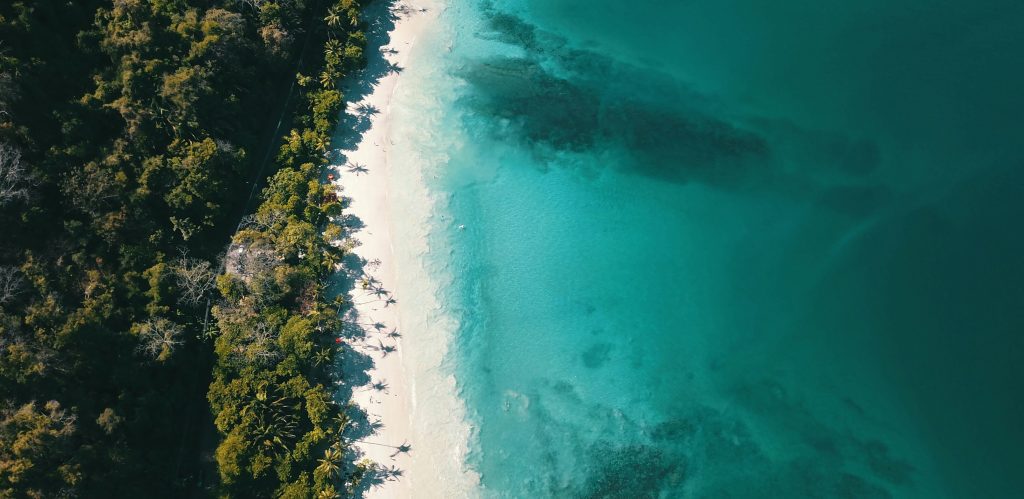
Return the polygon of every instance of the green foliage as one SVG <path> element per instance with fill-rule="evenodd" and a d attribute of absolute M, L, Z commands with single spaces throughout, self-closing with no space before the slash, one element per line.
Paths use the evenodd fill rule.
<path fill-rule="evenodd" d="M 223 439 L 216 451 L 216 456 L 221 480 L 224 485 L 230 486 L 234 484 L 242 474 L 242 469 L 243 463 L 249 461 L 251 452 L 247 441 L 245 441 L 239 431 L 232 431 Z"/>
<path fill-rule="evenodd" d="M 11 407 L 0 409 L 0 490 L 0 496 L 8 497 L 8 491 L 22 490 L 26 495 L 36 497 L 55 497 L 73 489 L 82 478 L 81 465 L 75 455 L 75 417 L 62 409 L 58 402 L 51 401 L 41 405 L 31 402 L 17 408 Z"/>
<path fill-rule="evenodd" d="M 350 28 L 359 24 L 356 4 L 344 0 L 329 8 L 324 20 L 328 28 L 319 88 L 314 88 L 310 78 L 298 74 L 300 94 L 309 116 L 295 120 L 301 125 L 288 132 L 276 158 L 278 169 L 262 192 L 261 203 L 245 228 L 236 234 L 226 262 L 226 273 L 217 279 L 224 302 L 213 309 L 220 333 L 216 341 L 217 362 L 208 395 L 217 427 L 224 436 L 216 453 L 225 496 L 268 496 L 271 489 L 277 497 L 334 497 L 360 478 L 341 474 L 340 465 L 345 450 L 340 437 L 347 420 L 331 393 L 334 342 L 330 333 L 338 326 L 334 311 L 335 301 L 324 295 L 324 284 L 343 255 L 331 242 L 340 232 L 329 220 L 342 212 L 340 203 L 326 198 L 330 188 L 319 181 L 332 127 L 343 104 L 341 93 L 334 88 L 342 68 L 352 64 L 343 51 Z M 260 15 L 268 25 L 278 22 L 282 13 L 278 4 L 264 3 Z"/>
<path fill-rule="evenodd" d="M 198 478 L 220 476 L 223 495 L 242 497 L 299 496 L 339 485 L 336 478 L 314 477 L 316 454 L 337 437 L 324 422 L 339 409 L 330 401 L 325 360 L 313 365 L 314 352 L 323 345 L 321 282 L 336 253 L 323 242 L 323 224 L 338 208 L 321 208 L 322 188 L 316 181 L 342 95 L 309 81 L 283 121 L 296 130 L 286 138 L 258 215 L 270 221 L 260 230 L 243 230 L 235 241 L 253 254 L 245 275 L 221 274 L 212 287 L 210 277 L 260 174 L 270 132 L 279 120 L 292 75 L 343 71 L 351 65 L 343 55 L 359 12 L 354 4 L 342 1 L 338 27 L 319 26 L 329 6 L 302 0 L 262 1 L 258 10 L 236 0 L 86 0 L 71 2 L 24 0 L 0 4 L 0 147 L 15 154 L 21 167 L 17 195 L 0 200 L 0 277 L 12 284 L 0 298 L 0 497 L 174 497 L 207 495 L 218 485 Z M 320 47 L 330 39 L 340 40 L 329 60 L 299 60 L 301 46 Z M 216 450 L 203 448 L 218 429 L 225 436 Z M 209 321 L 219 331 L 215 344 L 204 343 Z M 204 465 L 203 453 L 215 455 L 219 473 Z M 207 431 L 210 404 L 217 429 Z M 219 291 L 224 303 L 207 310 Z"/>

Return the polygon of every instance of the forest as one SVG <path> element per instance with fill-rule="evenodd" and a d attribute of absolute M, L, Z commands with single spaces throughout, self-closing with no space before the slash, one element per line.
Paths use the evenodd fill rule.
<path fill-rule="evenodd" d="M 344 401 L 335 400 L 333 362 L 338 300 L 327 293 L 326 282 L 344 253 L 331 220 L 343 209 L 329 183 L 321 182 L 332 131 L 344 104 L 338 81 L 361 66 L 366 42 L 357 0 L 24 0 L 0 3 L 0 498 L 106 497 L 341 497 L 354 490 L 366 465 L 344 466 Z"/>

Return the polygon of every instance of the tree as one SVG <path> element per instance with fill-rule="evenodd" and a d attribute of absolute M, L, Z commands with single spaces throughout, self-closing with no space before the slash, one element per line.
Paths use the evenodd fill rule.
<path fill-rule="evenodd" d="M 13 80 L 9 72 L 3 71 L 5 72 L 0 72 L 0 119 L 7 118 L 8 116 L 8 109 L 11 101 L 17 97 L 16 93 L 16 89 L 13 84 Z"/>
<path fill-rule="evenodd" d="M 194 306 L 199 304 L 216 285 L 216 274 L 209 261 L 191 257 L 182 256 L 173 267 L 177 280 L 179 291 L 179 300 L 183 303 Z"/>
<path fill-rule="evenodd" d="M 281 265 L 281 258 L 273 248 L 261 242 L 262 243 L 232 245 L 225 256 L 225 273 L 236 275 L 248 282 L 257 277 L 271 273 L 273 269 Z"/>
<path fill-rule="evenodd" d="M 320 85 L 324 88 L 329 88 L 332 86 L 339 76 L 339 75 L 329 71 L 325 71 L 320 74 L 319 81 Z"/>
<path fill-rule="evenodd" d="M 239 151 L 232 151 L 226 146 L 208 137 L 200 141 L 186 141 L 176 140 L 170 145 L 169 152 L 174 154 L 166 160 L 165 167 L 170 176 L 164 199 L 173 214 L 170 218 L 175 229 L 180 232 L 184 240 L 188 240 L 201 230 L 213 226 L 217 218 L 221 213 L 221 207 L 216 201 L 223 184 L 222 180 L 232 171 L 245 155 Z"/>
<path fill-rule="evenodd" d="M 336 490 L 333 486 L 326 486 L 326 487 L 317 492 L 317 499 L 336 499 L 339 495 Z"/>
<path fill-rule="evenodd" d="M 24 281 L 20 271 L 16 267 L 10 266 L 0 267 L 0 304 L 4 304 L 14 299 L 20 291 Z"/>
<path fill-rule="evenodd" d="M 241 0 L 243 4 L 247 5 L 255 11 L 259 11 L 263 4 L 265 0 Z"/>
<path fill-rule="evenodd" d="M 327 347 L 323 347 L 325 348 L 318 349 L 314 355 L 314 366 L 319 367 L 327 367 L 331 362 L 333 358 L 333 354 L 331 349 Z"/>
<path fill-rule="evenodd" d="M 333 425 L 337 432 L 337 436 L 340 438 L 342 433 L 346 430 L 351 422 L 351 419 L 346 412 L 340 410 L 335 416 L 333 421 Z M 335 443 L 340 451 L 341 445 L 340 440 Z"/>
<path fill-rule="evenodd" d="M 76 416 L 61 408 L 61 403 L 51 400 L 39 408 L 34 401 L 17 407 L 10 406 L 0 409 L 0 497 L 56 497 L 64 495 L 81 479 L 80 467 L 75 460 L 72 439 L 76 432 Z"/>
<path fill-rule="evenodd" d="M 22 163 L 21 152 L 13 146 L 5 142 L 0 144 L 0 206 L 6 205 L 15 200 L 19 199 L 26 200 L 29 194 L 28 185 L 30 181 L 30 175 Z"/>
<path fill-rule="evenodd" d="M 117 428 L 124 421 L 113 409 L 108 407 L 97 417 L 96 422 L 104 431 L 108 435 L 113 434 Z"/>
<path fill-rule="evenodd" d="M 330 60 L 333 58 L 340 59 L 343 54 L 343 46 L 339 40 L 329 40 L 325 45 L 325 56 Z"/>
<path fill-rule="evenodd" d="M 319 464 L 315 471 L 321 476 L 325 478 L 329 478 L 338 473 L 340 469 L 339 465 L 342 455 L 339 451 L 333 448 L 329 448 L 324 451 L 324 456 L 318 460 Z"/>
<path fill-rule="evenodd" d="M 254 326 L 249 333 L 248 337 L 242 340 L 242 344 L 236 350 L 240 355 L 242 361 L 246 364 L 252 364 L 264 366 L 272 364 L 281 358 L 281 353 L 277 346 L 277 331 L 266 322 L 261 321 Z"/>
<path fill-rule="evenodd" d="M 246 457 L 251 450 L 251 441 L 244 439 L 239 427 L 227 434 L 216 449 L 216 458 L 222 482 L 230 485 L 242 474 L 245 464 Z"/>
<path fill-rule="evenodd" d="M 70 199 L 73 205 L 94 218 L 98 218 L 113 208 L 123 196 L 122 179 L 118 178 L 118 174 L 109 168 L 95 162 L 91 162 L 75 170 L 64 180 L 63 190 Z"/>
<path fill-rule="evenodd" d="M 0 230 L 0 432 L 0 497 L 129 497 L 194 495 L 210 439 L 200 431 L 204 381 L 213 376 L 208 398 L 224 438 L 217 455 L 223 480 L 215 496 L 278 497 L 287 484 L 306 499 L 331 484 L 311 480 L 335 409 L 321 380 L 329 379 L 329 360 L 315 369 L 313 355 L 328 331 L 319 292 L 306 315 L 297 311 L 297 296 L 327 278 L 322 242 L 300 240 L 319 237 L 325 212 L 317 183 L 341 94 L 321 92 L 314 82 L 328 64 L 336 72 L 347 67 L 338 54 L 353 39 L 345 23 L 357 9 L 351 0 L 87 0 L 78 2 L 0 2 Z M 223 278 L 224 300 L 211 309 L 216 328 L 217 365 L 211 374 L 210 344 L 200 341 L 201 307 L 210 300 L 218 253 L 231 236 L 239 213 L 248 209 L 253 185 L 263 185 L 266 172 L 295 172 L 278 192 L 235 242 L 237 273 Z M 263 150 L 280 145 L 279 132 L 296 129 L 296 151 L 269 165 Z M 238 414 L 253 402 L 260 381 L 277 391 L 246 418 Z M 324 44 L 334 38 L 329 61 L 305 51 Z M 311 74 L 306 87 L 290 88 L 291 74 Z M 339 4 L 335 29 L 323 22 L 331 4 Z M 292 316 L 318 325 L 286 328 Z"/>
<path fill-rule="evenodd" d="M 243 417 L 252 417 L 255 423 L 251 436 L 267 451 L 277 454 L 282 454 L 287 452 L 298 436 L 296 432 L 299 425 L 299 416 L 293 409 L 294 405 L 288 397 L 268 390 L 267 386 L 261 386 L 257 391 L 255 399 L 242 410 Z"/>
<path fill-rule="evenodd" d="M 198 126 L 196 112 L 198 102 L 214 92 L 210 84 L 210 70 L 200 66 L 183 66 L 173 73 L 164 75 L 160 95 L 164 99 L 171 105 L 173 114 L 171 122 L 185 126 L 180 128 L 176 127 L 174 131 L 178 135 L 185 135 L 186 132 L 190 132 Z"/>
<path fill-rule="evenodd" d="M 332 28 L 337 28 L 340 24 L 342 20 L 340 9 L 336 6 L 335 6 L 328 10 L 328 15 L 324 19 L 325 23 Z"/>
<path fill-rule="evenodd" d="M 183 327 L 165 318 L 151 318 L 136 328 L 139 339 L 137 350 L 157 361 L 164 362 L 169 358 L 177 347 L 184 343 L 182 337 Z"/>

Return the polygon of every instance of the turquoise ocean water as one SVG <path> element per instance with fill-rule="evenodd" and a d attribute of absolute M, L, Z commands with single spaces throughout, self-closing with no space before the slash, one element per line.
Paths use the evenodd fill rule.
<path fill-rule="evenodd" d="M 438 205 L 426 265 L 448 282 L 441 306 L 457 325 L 447 356 L 473 430 L 468 458 L 487 497 L 1024 497 L 1024 224 L 1024 4 L 1012 1 L 775 1 L 450 0 L 437 25 L 419 44 L 399 90 L 395 125 L 423 138 L 396 149 L 396 176 L 421 168 Z"/>

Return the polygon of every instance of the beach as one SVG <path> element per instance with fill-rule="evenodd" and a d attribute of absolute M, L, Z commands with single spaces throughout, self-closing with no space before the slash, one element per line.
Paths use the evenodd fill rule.
<path fill-rule="evenodd" d="M 387 8 L 391 14 L 371 13 L 369 17 L 386 20 L 368 33 L 369 50 L 379 46 L 379 53 L 368 53 L 368 69 L 343 87 L 349 102 L 343 120 L 363 132 L 351 145 L 341 145 L 340 158 L 333 170 L 345 201 L 345 214 L 352 228 L 350 237 L 357 242 L 351 253 L 357 258 L 359 269 L 346 269 L 355 281 L 349 294 L 355 312 L 352 316 L 364 333 L 348 340 L 355 362 L 343 362 L 344 382 L 352 384 L 352 400 L 364 413 L 373 432 L 352 442 L 360 456 L 375 462 L 379 472 L 373 473 L 363 497 L 380 498 L 413 497 L 415 490 L 446 491 L 451 498 L 469 495 L 452 488 L 459 471 L 443 468 L 462 468 L 465 443 L 452 446 L 450 437 L 465 441 L 464 433 L 450 428 L 437 435 L 438 418 L 459 420 L 453 380 L 438 371 L 445 351 L 436 345 L 444 342 L 426 335 L 424 311 L 437 308 L 432 296 L 421 288 L 432 286 L 416 257 L 426 251 L 430 203 L 409 201 L 411 188 L 396 194 L 416 206 L 415 213 L 396 214 L 392 147 L 396 140 L 392 125 L 392 98 L 403 81 L 402 72 L 420 35 L 435 22 L 442 9 L 437 2 L 422 0 L 376 4 L 373 8 Z M 415 233 L 400 242 L 395 229 L 396 218 L 419 218 L 409 223 Z M 425 381 L 421 387 L 430 399 L 429 404 L 417 404 L 416 381 Z M 396 256 L 396 247 L 406 255 L 404 265 Z M 437 395 L 443 386 L 450 388 L 444 397 Z M 407 297 L 416 299 L 414 303 L 405 303 Z"/>

